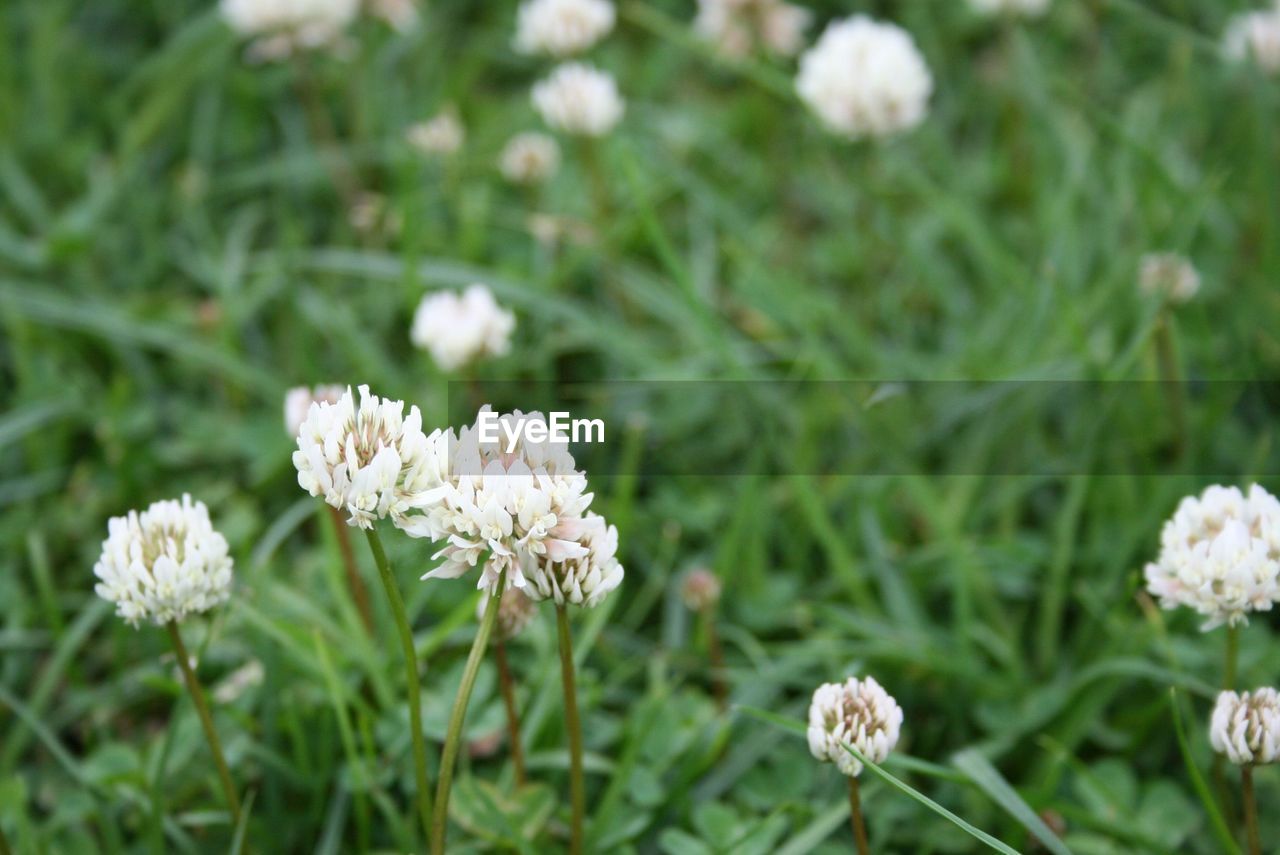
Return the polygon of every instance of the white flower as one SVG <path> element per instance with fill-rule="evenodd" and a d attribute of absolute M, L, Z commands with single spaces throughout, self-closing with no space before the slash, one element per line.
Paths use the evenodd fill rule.
<path fill-rule="evenodd" d="M 230 704 L 239 699 L 248 689 L 261 685 L 265 675 L 264 668 L 260 660 L 253 659 L 226 676 L 214 690 L 213 694 L 218 703 L 225 705 Z"/>
<path fill-rule="evenodd" d="M 212 527 L 206 506 L 184 494 L 181 500 L 156 501 L 140 514 L 131 510 L 127 516 L 110 518 L 102 553 L 93 570 L 99 581 L 94 590 L 100 597 L 115 604 L 119 616 L 136 627 L 144 619 L 160 625 L 211 609 L 229 598 L 232 581 L 232 561 L 225 538 Z"/>
<path fill-rule="evenodd" d="M 566 63 L 556 68 L 549 77 L 534 86 L 532 93 L 533 104 L 544 120 L 551 127 L 571 134 L 597 137 L 608 133 L 621 120 L 624 110 L 624 103 L 611 76 L 588 65 L 580 63 Z"/>
<path fill-rule="evenodd" d="M 530 54 L 546 54 L 556 57 L 564 57 L 587 50 L 611 31 L 615 22 L 615 8 L 609 0 L 527 0 L 519 6 L 515 42 L 517 50 Z"/>
<path fill-rule="evenodd" d="M 495 631 L 499 640 L 506 641 L 518 635 L 529 623 L 536 613 L 536 602 L 528 597 L 521 588 L 508 588 L 501 596 L 498 608 L 498 613 L 495 623 Z M 487 610 L 491 597 L 485 594 L 478 600 L 476 616 L 478 620 L 482 620 Z"/>
<path fill-rule="evenodd" d="M 1167 609 L 1186 605 L 1208 618 L 1203 628 L 1210 629 L 1225 622 L 1233 625 L 1246 621 L 1248 612 L 1269 610 L 1280 595 L 1280 502 L 1259 485 L 1252 486 L 1247 496 L 1235 487 L 1210 486 L 1200 497 L 1184 497 L 1173 517 L 1163 526 L 1160 552 L 1157 561 L 1144 568 L 1148 591 Z"/>
<path fill-rule="evenodd" d="M 536 132 L 526 132 L 514 136 L 503 149 L 500 160 L 500 169 L 505 178 L 513 183 L 524 184 L 532 184 L 542 182 L 552 176 L 558 168 L 560 155 L 558 144 L 551 136 Z"/>
<path fill-rule="evenodd" d="M 1238 61 L 1252 60 L 1267 73 L 1280 73 L 1280 3 L 1275 8 L 1239 14 L 1231 18 L 1224 33 L 1223 48 L 1228 58 Z"/>
<path fill-rule="evenodd" d="M 550 442 L 529 443 L 518 424 L 528 421 L 547 422 L 541 414 L 516 412 L 501 416 L 496 442 L 482 442 L 478 425 L 461 429 L 456 438 L 451 431 L 432 434 L 432 456 L 439 462 L 436 468 L 445 475 L 436 487 L 418 496 L 416 512 L 396 522 L 409 536 L 429 538 L 444 545 L 433 557 L 444 562 L 421 578 L 456 578 L 479 565 L 481 556 L 486 554 L 477 587 L 494 592 L 503 571 L 507 571 L 506 587 L 526 588 L 524 560 L 535 555 L 556 563 L 588 555 L 590 545 L 579 545 L 580 519 L 592 500 L 584 474 L 576 470 L 574 461 L 564 445 Z M 508 436 L 519 433 L 522 439 L 508 452 Z M 533 591 L 526 589 L 526 593 L 537 599 Z"/>
<path fill-rule="evenodd" d="M 382 20 L 398 32 L 406 32 L 414 27 L 420 18 L 414 0 L 366 0 L 367 11 L 372 15 Z"/>
<path fill-rule="evenodd" d="M 681 586 L 681 597 L 686 607 L 693 611 L 698 612 L 715 605 L 720 599 L 722 588 L 720 581 L 713 572 L 705 568 L 695 568 L 686 575 Z"/>
<path fill-rule="evenodd" d="M 899 27 L 859 15 L 829 24 L 813 48 L 802 56 L 796 85 L 799 95 L 830 129 L 850 139 L 886 135 L 912 128 L 924 119 L 933 85 L 929 70 L 910 35 Z"/>
<path fill-rule="evenodd" d="M 325 401 L 333 404 L 339 401 L 346 390 L 344 386 L 333 384 L 323 384 L 312 387 L 303 386 L 291 388 L 286 394 L 284 402 L 284 421 L 287 434 L 292 437 L 296 437 L 311 408 L 312 402 Z"/>
<path fill-rule="evenodd" d="M 861 772 L 864 764 L 843 746 L 851 745 L 870 761 L 876 764 L 883 763 L 898 742 L 903 713 L 894 699 L 871 676 L 860 680 L 851 677 L 845 683 L 825 683 L 815 691 L 809 710 L 808 741 L 813 757 L 826 762 L 834 762 L 844 775 L 856 778 Z"/>
<path fill-rule="evenodd" d="M 1210 721 L 1210 741 L 1214 750 L 1225 755 L 1231 763 L 1239 765 L 1272 763 L 1280 759 L 1280 696 L 1274 688 L 1267 687 L 1239 694 L 1231 690 L 1219 693 Z"/>
<path fill-rule="evenodd" d="M 1154 253 L 1143 256 L 1140 264 L 1139 285 L 1142 292 L 1150 295 L 1163 297 L 1171 302 L 1182 303 L 1193 298 L 1200 288 L 1200 276 L 1191 262 L 1179 255 L 1172 253 Z"/>
<path fill-rule="evenodd" d="M 970 7 L 979 13 L 988 15 L 1001 14 L 1021 15 L 1030 17 L 1042 15 L 1047 11 L 1050 5 L 1050 0 L 969 0 Z"/>
<path fill-rule="evenodd" d="M 300 428 L 293 460 L 302 489 L 349 514 L 348 524 L 371 529 L 376 519 L 390 516 L 397 525 L 426 492 L 443 482 L 443 462 L 432 453 L 435 448 L 422 431 L 421 414 L 415 405 L 405 418 L 404 403 L 371 395 L 367 386 L 361 386 L 358 410 L 348 388 L 337 403 L 314 402 Z"/>
<path fill-rule="evenodd" d="M 779 56 L 794 56 L 803 46 L 804 32 L 811 20 L 811 13 L 802 7 L 777 0 L 699 0 L 699 10 L 694 22 L 694 29 L 701 36 L 714 44 L 725 55 L 739 59 L 749 54 L 757 47 Z"/>
<path fill-rule="evenodd" d="M 453 109 L 446 109 L 427 121 L 415 124 L 408 128 L 405 135 L 408 142 L 421 153 L 427 155 L 449 155 L 457 152 L 465 142 L 465 130 Z"/>
<path fill-rule="evenodd" d="M 625 571 L 617 559 L 617 530 L 597 514 L 590 512 L 585 517 L 564 521 L 559 527 L 560 536 L 575 542 L 584 549 L 583 554 L 556 555 L 549 551 L 540 555 L 526 553 L 524 573 L 533 582 L 530 596 L 535 599 L 553 599 L 557 605 L 573 604 L 593 607 L 621 584 Z"/>
<path fill-rule="evenodd" d="M 413 344 L 429 351 L 433 359 L 443 371 L 452 371 L 487 356 L 501 356 L 508 352 L 515 323 L 515 316 L 499 306 L 488 288 L 475 282 L 461 294 L 444 290 L 424 296 L 415 313 L 410 335 Z"/>
<path fill-rule="evenodd" d="M 353 21 L 359 9 L 359 0 L 220 0 L 220 11 L 230 27 L 242 36 L 255 39 L 249 53 L 253 58 L 268 60 L 283 58 L 298 50 L 331 46 L 338 42 L 347 26 Z"/>

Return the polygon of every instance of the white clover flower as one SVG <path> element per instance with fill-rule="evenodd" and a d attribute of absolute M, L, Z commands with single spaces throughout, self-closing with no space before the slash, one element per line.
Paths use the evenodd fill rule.
<path fill-rule="evenodd" d="M 518 7 L 515 49 L 528 54 L 544 54 L 559 58 L 583 52 L 593 46 L 611 31 L 615 22 L 615 8 L 609 0 L 526 0 Z"/>
<path fill-rule="evenodd" d="M 206 506 L 184 494 L 181 500 L 156 501 L 141 513 L 130 511 L 127 516 L 109 519 L 108 535 L 93 573 L 99 579 L 94 592 L 116 605 L 117 614 L 135 627 L 144 619 L 160 625 L 211 609 L 229 599 L 232 580 L 232 561 L 225 538 L 212 527 Z"/>
<path fill-rule="evenodd" d="M 1174 253 L 1154 253 L 1143 256 L 1140 263 L 1139 282 L 1140 289 L 1143 293 L 1154 296 L 1161 296 L 1173 303 L 1183 303 L 1188 301 L 1198 293 L 1200 286 L 1200 277 L 1198 271 L 1186 258 Z"/>
<path fill-rule="evenodd" d="M 1050 6 L 1050 0 L 969 0 L 970 7 L 978 13 L 989 15 L 1006 14 L 1032 17 L 1044 14 Z"/>
<path fill-rule="evenodd" d="M 1234 15 L 1229 21 L 1223 37 L 1223 50 L 1227 57 L 1236 61 L 1252 60 L 1264 71 L 1274 74 L 1280 71 L 1280 3 L 1273 8 Z"/>
<path fill-rule="evenodd" d="M 551 177 L 558 169 L 560 156 L 559 147 L 554 138 L 542 133 L 534 132 L 526 132 L 515 136 L 505 145 L 500 158 L 500 168 L 503 175 L 508 181 L 519 184 L 533 184 L 542 182 Z"/>
<path fill-rule="evenodd" d="M 536 600 L 553 599 L 557 605 L 572 604 L 593 607 L 621 584 L 625 571 L 617 559 L 617 530 L 597 514 L 590 512 L 583 517 L 563 521 L 559 527 L 560 536 L 575 542 L 583 548 L 583 554 L 558 555 L 548 552 L 540 555 L 525 554 L 524 574 L 533 582 L 529 595 Z"/>
<path fill-rule="evenodd" d="M 515 316 L 499 306 L 488 288 L 480 283 L 471 284 L 461 295 L 447 290 L 424 296 L 415 313 L 410 335 L 413 344 L 428 351 L 442 371 L 453 371 L 484 357 L 505 355 L 509 350 L 511 334 L 515 326 Z"/>
<path fill-rule="evenodd" d="M 371 395 L 367 386 L 359 386 L 360 402 L 357 410 L 349 387 L 337 403 L 313 402 L 299 432 L 293 462 L 298 471 L 298 484 L 307 492 L 326 501 L 332 507 L 349 512 L 348 524 L 371 530 L 375 520 L 389 516 L 396 524 L 423 500 L 422 496 L 442 483 L 444 463 L 435 452 L 437 448 L 422 431 L 421 414 L 415 405 L 405 418 L 404 403 Z M 440 432 L 431 434 L 434 441 Z"/>
<path fill-rule="evenodd" d="M 346 390 L 344 386 L 333 384 L 322 384 L 314 387 L 303 386 L 291 388 L 286 394 L 284 401 L 284 423 L 287 434 L 292 437 L 297 436 L 310 411 L 312 403 L 322 401 L 330 403 L 338 402 Z"/>
<path fill-rule="evenodd" d="M 1180 606 L 1191 607 L 1208 619 L 1203 628 L 1207 630 L 1226 622 L 1233 625 L 1247 621 L 1248 612 L 1269 610 L 1280 597 L 1280 502 L 1259 485 L 1253 485 L 1247 495 L 1234 487 L 1210 486 L 1199 498 L 1186 496 L 1161 532 L 1161 550 L 1156 562 L 1147 564 L 1144 573 L 1149 591 L 1166 610 Z"/>
<path fill-rule="evenodd" d="M 252 659 L 231 673 L 218 684 L 213 693 L 215 700 L 220 704 L 224 705 L 233 703 L 251 688 L 261 685 L 265 675 L 264 667 L 260 660 Z"/>
<path fill-rule="evenodd" d="M 252 58 L 263 60 L 281 59 L 299 50 L 333 46 L 339 42 L 344 31 L 357 15 L 360 0 L 220 0 L 220 10 L 229 26 L 242 36 L 253 39 L 249 53 Z"/>
<path fill-rule="evenodd" d="M 929 70 L 909 33 L 895 25 L 858 15 L 830 24 L 814 46 L 801 57 L 796 87 L 801 98 L 831 130 L 850 139 L 887 135 L 912 128 L 924 119 L 933 84 Z"/>
<path fill-rule="evenodd" d="M 424 155 L 451 155 L 460 150 L 465 141 L 465 131 L 455 111 L 451 109 L 446 109 L 427 121 L 414 124 L 407 129 L 405 136 L 410 145 Z"/>
<path fill-rule="evenodd" d="M 397 31 L 401 33 L 407 32 L 417 24 L 419 19 L 419 13 L 414 0 L 366 0 L 366 8 L 369 14 L 380 19 Z"/>
<path fill-rule="evenodd" d="M 491 412 L 485 406 L 475 426 L 461 429 L 455 438 L 452 431 L 432 434 L 433 455 L 444 475 L 437 487 L 418 496 L 417 510 L 396 523 L 410 536 L 427 538 L 445 545 L 432 557 L 444 563 L 421 578 L 456 578 L 480 564 L 481 555 L 487 555 L 476 587 L 494 592 L 503 571 L 507 571 L 506 587 L 523 588 L 533 599 L 540 599 L 527 585 L 524 562 L 527 557 L 540 557 L 552 563 L 587 557 L 592 545 L 577 542 L 582 533 L 581 518 L 592 500 L 585 478 L 564 445 L 549 441 L 532 443 L 523 435 L 522 422 L 547 422 L 542 414 L 517 412 L 499 416 L 498 442 L 481 442 L 481 420 Z M 508 436 L 519 435 L 520 439 L 509 451 Z"/>
<path fill-rule="evenodd" d="M 522 632 L 536 614 L 537 603 L 526 595 L 522 589 L 513 587 L 506 590 L 501 596 L 498 607 L 498 615 L 495 622 L 495 631 L 498 639 L 504 641 L 510 640 Z M 479 598 L 476 614 L 477 620 L 482 620 L 487 610 L 491 597 L 486 595 Z"/>
<path fill-rule="evenodd" d="M 686 575 L 681 586 L 681 597 L 686 607 L 692 611 L 699 612 L 718 603 L 722 590 L 721 582 L 711 570 L 704 568 L 695 568 Z"/>
<path fill-rule="evenodd" d="M 894 699 L 871 676 L 860 680 L 851 677 L 845 683 L 825 683 L 815 691 L 809 710 L 808 741 L 812 755 L 823 762 L 834 762 L 844 775 L 856 778 L 861 772 L 864 764 L 843 746 L 852 745 L 870 761 L 877 764 L 883 763 L 898 742 L 903 713 Z"/>
<path fill-rule="evenodd" d="M 777 0 L 699 0 L 699 10 L 694 22 L 695 32 L 715 45 L 721 53 L 734 58 L 745 57 L 758 47 L 768 53 L 785 57 L 796 55 L 803 45 L 804 33 L 812 18 L 811 13 L 802 7 Z"/>
<path fill-rule="evenodd" d="M 1280 694 L 1273 688 L 1266 687 L 1239 694 L 1231 690 L 1219 693 L 1210 721 L 1210 741 L 1214 750 L 1226 756 L 1231 763 L 1239 765 L 1274 763 L 1280 758 Z"/>
<path fill-rule="evenodd" d="M 533 104 L 544 120 L 552 128 L 576 135 L 599 137 L 613 129 L 623 116 L 624 104 L 613 77 L 589 65 L 580 63 L 566 63 L 556 68 L 549 77 L 534 86 L 532 93 Z"/>

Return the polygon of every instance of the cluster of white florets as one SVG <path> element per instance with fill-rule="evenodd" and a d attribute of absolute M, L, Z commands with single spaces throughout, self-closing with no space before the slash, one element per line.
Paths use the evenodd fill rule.
<path fill-rule="evenodd" d="M 499 306 L 490 289 L 476 282 L 460 294 L 450 291 L 441 291 L 424 296 L 416 310 L 410 334 L 413 344 L 428 351 L 438 366 L 445 371 L 453 371 L 487 357 L 501 356 L 509 351 L 511 335 L 515 327 L 515 316 Z"/>
<path fill-rule="evenodd" d="M 1265 687 L 1240 694 L 1233 691 L 1223 691 L 1218 697 L 1210 722 L 1210 741 L 1214 750 L 1226 756 L 1231 763 L 1240 765 L 1273 763 L 1280 759 L 1280 696 L 1274 688 Z"/>
<path fill-rule="evenodd" d="M 499 165 L 503 176 L 509 181 L 519 184 L 535 184 L 546 180 L 552 176 L 558 168 L 560 156 L 559 146 L 553 138 L 545 134 L 536 132 L 525 132 L 514 136 L 506 145 L 501 154 Z"/>
<path fill-rule="evenodd" d="M 221 0 L 221 12 L 228 25 L 240 35 L 253 40 L 249 50 L 251 58 L 262 60 L 281 59 L 299 50 L 327 47 L 336 44 L 359 11 L 360 0 Z"/>
<path fill-rule="evenodd" d="M 534 86 L 532 93 L 533 104 L 543 119 L 550 127 L 573 135 L 599 137 L 609 132 L 621 120 L 625 107 L 612 76 L 588 64 L 574 62 L 560 65 L 545 79 Z"/>
<path fill-rule="evenodd" d="M 969 0 L 970 7 L 981 14 L 993 15 L 1001 14 L 1031 17 L 1044 14 L 1050 6 L 1050 0 Z"/>
<path fill-rule="evenodd" d="M 1271 8 L 1239 14 L 1230 19 L 1223 37 L 1223 49 L 1229 58 L 1239 61 L 1251 61 L 1268 73 L 1280 73 L 1280 1 Z"/>
<path fill-rule="evenodd" d="M 591 48 L 613 29 L 616 15 L 613 4 L 607 0 L 527 0 L 518 8 L 515 44 L 518 51 L 531 54 L 545 54 L 559 58 L 579 53 Z"/>
<path fill-rule="evenodd" d="M 1198 293 L 1200 286 L 1200 275 L 1192 263 L 1187 259 L 1175 253 L 1150 253 L 1142 257 L 1139 272 L 1139 287 L 1143 293 L 1160 297 L 1172 303 L 1183 303 L 1189 301 Z"/>
<path fill-rule="evenodd" d="M 893 697 L 886 692 L 874 678 L 868 676 L 861 680 L 851 677 L 843 683 L 825 683 L 814 692 L 809 710 L 807 736 L 810 752 L 819 760 L 835 763 L 843 775 L 856 778 L 863 769 L 863 763 L 844 747 L 850 744 L 872 763 L 881 764 L 897 744 L 904 713 Z"/>
<path fill-rule="evenodd" d="M 410 126 L 405 133 L 405 138 L 411 146 L 421 153 L 428 156 L 453 154 L 460 150 L 465 141 L 465 130 L 457 114 L 451 107 L 442 111 L 430 119 Z"/>
<path fill-rule="evenodd" d="M 811 13 L 802 7 L 779 0 L 699 0 L 698 12 L 694 22 L 695 31 L 716 46 L 721 53 L 734 58 L 742 58 L 757 49 L 779 56 L 793 56 L 803 47 L 804 33 L 812 18 Z"/>

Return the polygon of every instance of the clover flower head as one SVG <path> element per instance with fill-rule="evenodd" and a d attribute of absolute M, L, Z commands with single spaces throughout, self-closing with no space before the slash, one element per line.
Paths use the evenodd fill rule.
<path fill-rule="evenodd" d="M 536 613 L 537 603 L 531 599 L 519 588 L 508 588 L 501 596 L 498 606 L 498 613 L 495 624 L 495 631 L 498 639 L 504 641 L 509 640 L 520 634 L 531 621 Z M 492 598 L 486 595 L 480 597 L 477 606 L 477 620 L 482 620 Z"/>
<path fill-rule="evenodd" d="M 526 554 L 524 573 L 533 582 L 529 594 L 535 600 L 552 599 L 558 605 L 572 604 L 592 608 L 621 584 L 625 570 L 616 558 L 618 538 L 616 527 L 609 525 L 602 516 L 589 511 L 585 516 L 564 521 L 559 527 L 560 535 L 580 546 L 578 553 L 554 554 L 550 552 Z"/>
<path fill-rule="evenodd" d="M 465 141 L 465 130 L 454 108 L 447 108 L 430 119 L 410 126 L 405 133 L 406 140 L 414 149 L 427 156 L 454 154 L 461 149 Z"/>
<path fill-rule="evenodd" d="M 897 702 L 870 676 L 860 680 L 850 677 L 843 683 L 825 683 L 815 691 L 809 710 L 808 741 L 812 755 L 820 761 L 835 763 L 843 775 L 856 778 L 863 770 L 863 763 L 845 748 L 845 744 L 851 745 L 870 761 L 877 764 L 883 763 L 898 742 L 903 714 Z"/>
<path fill-rule="evenodd" d="M 516 135 L 507 143 L 502 152 L 499 163 L 502 174 L 508 181 L 518 184 L 535 184 L 547 180 L 558 170 L 560 156 L 559 147 L 554 138 L 542 133 L 534 132 L 527 132 Z"/>
<path fill-rule="evenodd" d="M 969 4 L 972 9 L 980 14 L 991 15 L 1003 14 L 1030 17 L 1042 15 L 1047 11 L 1050 5 L 1050 0 L 969 0 Z"/>
<path fill-rule="evenodd" d="M 613 4 L 607 0 L 526 0 L 520 5 L 517 16 L 516 50 L 528 54 L 543 54 L 561 58 L 582 52 L 592 47 L 613 29 L 616 15 Z"/>
<path fill-rule="evenodd" d="M 686 607 L 692 611 L 700 612 L 717 604 L 721 595 L 722 587 L 718 578 L 710 569 L 699 567 L 688 572 L 683 580 L 680 591 L 681 597 Z"/>
<path fill-rule="evenodd" d="M 1219 693 L 1210 721 L 1210 741 L 1214 750 L 1226 756 L 1231 763 L 1238 765 L 1274 763 L 1280 758 L 1280 694 L 1273 688 L 1266 687 L 1239 694 L 1231 690 Z"/>
<path fill-rule="evenodd" d="M 1193 264 L 1185 258 L 1175 253 L 1152 253 L 1144 256 L 1140 261 L 1139 280 L 1140 290 L 1145 294 L 1162 297 L 1172 303 L 1185 303 L 1195 296 L 1200 287 L 1200 276 Z"/>
<path fill-rule="evenodd" d="M 515 326 L 515 316 L 500 307 L 487 287 L 475 282 L 460 294 L 450 291 L 441 291 L 424 296 L 415 312 L 410 337 L 413 344 L 428 351 L 440 369 L 447 372 L 456 370 L 485 357 L 501 356 L 509 352 L 511 335 Z"/>
<path fill-rule="evenodd" d="M 1280 3 L 1273 8 L 1234 15 L 1229 21 L 1223 39 L 1223 50 L 1228 58 L 1237 61 L 1252 61 L 1265 72 L 1273 74 L 1280 72 Z"/>
<path fill-rule="evenodd" d="M 93 571 L 98 580 L 94 592 L 115 605 L 118 615 L 136 628 L 143 619 L 160 625 L 209 610 L 230 597 L 233 564 L 225 538 L 212 527 L 206 506 L 184 494 L 181 499 L 155 502 L 140 514 L 136 511 L 108 520 L 108 535 Z"/>
<path fill-rule="evenodd" d="M 1280 595 L 1280 501 L 1256 484 L 1245 494 L 1235 487 L 1214 486 L 1208 488 L 1198 497 L 1185 497 L 1162 531 L 1160 556 L 1144 569 L 1148 591 L 1167 609 L 1186 605 L 1206 617 L 1205 630 L 1226 623 L 1233 625 L 1247 621 L 1248 612 L 1269 610 Z"/>
<path fill-rule="evenodd" d="M 862 15 L 856 15 L 830 24 L 814 46 L 801 57 L 796 87 L 801 98 L 830 130 L 850 139 L 885 136 L 912 128 L 921 123 L 925 117 L 933 83 L 928 67 L 910 35 L 896 25 L 880 22 Z"/>
<path fill-rule="evenodd" d="M 625 106 L 612 76 L 587 64 L 573 62 L 559 65 L 547 78 L 535 85 L 532 91 L 532 100 L 535 108 L 550 127 L 573 135 L 600 137 L 612 130 L 622 118 Z"/>
<path fill-rule="evenodd" d="M 285 429 L 289 436 L 296 437 L 309 413 L 312 403 L 321 402 L 335 403 L 339 401 L 346 390 L 344 386 L 333 384 L 322 384 L 313 387 L 305 386 L 291 388 L 286 394 L 284 401 L 284 419 Z"/>
<path fill-rule="evenodd" d="M 229 26 L 241 36 L 252 39 L 249 51 L 250 58 L 257 60 L 280 60 L 300 50 L 330 47 L 339 43 L 343 33 L 359 12 L 360 0 L 221 0 L 220 11 Z"/>
<path fill-rule="evenodd" d="M 796 55 L 803 45 L 804 33 L 812 18 L 811 13 L 802 7 L 779 0 L 699 0 L 698 12 L 694 22 L 695 32 L 713 44 L 724 55 L 735 58 L 743 58 L 758 49 L 777 56 L 786 57 Z"/>

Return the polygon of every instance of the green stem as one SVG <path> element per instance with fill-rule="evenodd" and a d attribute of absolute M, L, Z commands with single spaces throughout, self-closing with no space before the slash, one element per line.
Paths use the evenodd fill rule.
<path fill-rule="evenodd" d="M 327 503 L 325 506 L 329 513 L 352 596 L 365 629 L 370 636 L 374 636 L 374 625 L 367 590 L 359 572 L 348 532 L 348 527 L 343 519 L 340 511 Z"/>
<path fill-rule="evenodd" d="M 1262 855 L 1262 851 L 1258 822 L 1256 801 L 1253 783 L 1252 766 L 1247 764 L 1241 767 L 1242 786 L 1246 831 L 1250 855 Z"/>
<path fill-rule="evenodd" d="M 0 855 L 12 855 L 12 850 L 4 833 L 2 827 L 0 827 Z"/>
<path fill-rule="evenodd" d="M 232 816 L 232 825 L 238 827 L 240 823 L 240 800 L 236 789 L 232 781 L 222 748 L 202 689 L 190 664 L 190 659 L 176 623 L 171 621 L 166 625 L 177 658 L 190 694 L 198 712 Z"/>
<path fill-rule="evenodd" d="M 506 573 L 503 569 L 480 624 L 464 668 L 462 679 L 450 718 L 441 760 L 435 807 L 431 828 L 431 852 L 435 855 L 444 855 L 450 791 L 455 763 L 460 748 L 467 709 L 481 662 L 498 615 L 501 592 L 505 588 Z"/>
<path fill-rule="evenodd" d="M 431 813 L 430 791 L 427 776 L 427 757 L 422 725 L 420 680 L 418 670 L 415 644 L 402 599 L 380 539 L 375 529 L 370 528 L 365 531 L 370 548 L 373 553 L 398 632 L 405 661 L 412 747 L 414 760 L 418 808 L 424 832 L 429 834 Z"/>
<path fill-rule="evenodd" d="M 1228 625 L 1226 632 L 1226 645 L 1224 669 L 1224 689 L 1228 691 L 1234 691 L 1237 677 L 1237 665 L 1239 646 L 1239 627 L 1235 625 Z"/>
<path fill-rule="evenodd" d="M 1187 430 L 1182 380 L 1177 358 L 1172 326 L 1172 319 L 1170 309 L 1166 306 L 1161 308 L 1156 327 L 1156 344 L 1160 378 L 1166 395 L 1170 418 L 1174 432 L 1174 447 L 1175 455 L 1180 457 L 1187 449 Z"/>
<path fill-rule="evenodd" d="M 517 788 L 523 787 L 526 783 L 519 715 L 515 694 L 515 685 L 506 654 L 505 642 L 500 637 L 495 646 L 495 655 L 499 676 L 499 682 L 507 717 L 509 749 L 513 765 L 515 781 Z"/>
<path fill-rule="evenodd" d="M 848 784 L 851 822 L 858 855 L 869 855 L 869 848 L 860 801 L 859 783 L 856 777 L 848 777 Z"/>
<path fill-rule="evenodd" d="M 572 834 L 570 848 L 571 855 L 581 855 L 583 848 L 583 833 L 585 809 L 585 789 L 584 785 L 582 735 L 577 703 L 572 644 L 567 608 L 563 605 L 557 605 L 557 621 L 565 711 L 565 724 L 569 741 L 570 759 L 570 787 L 572 811 Z"/>

